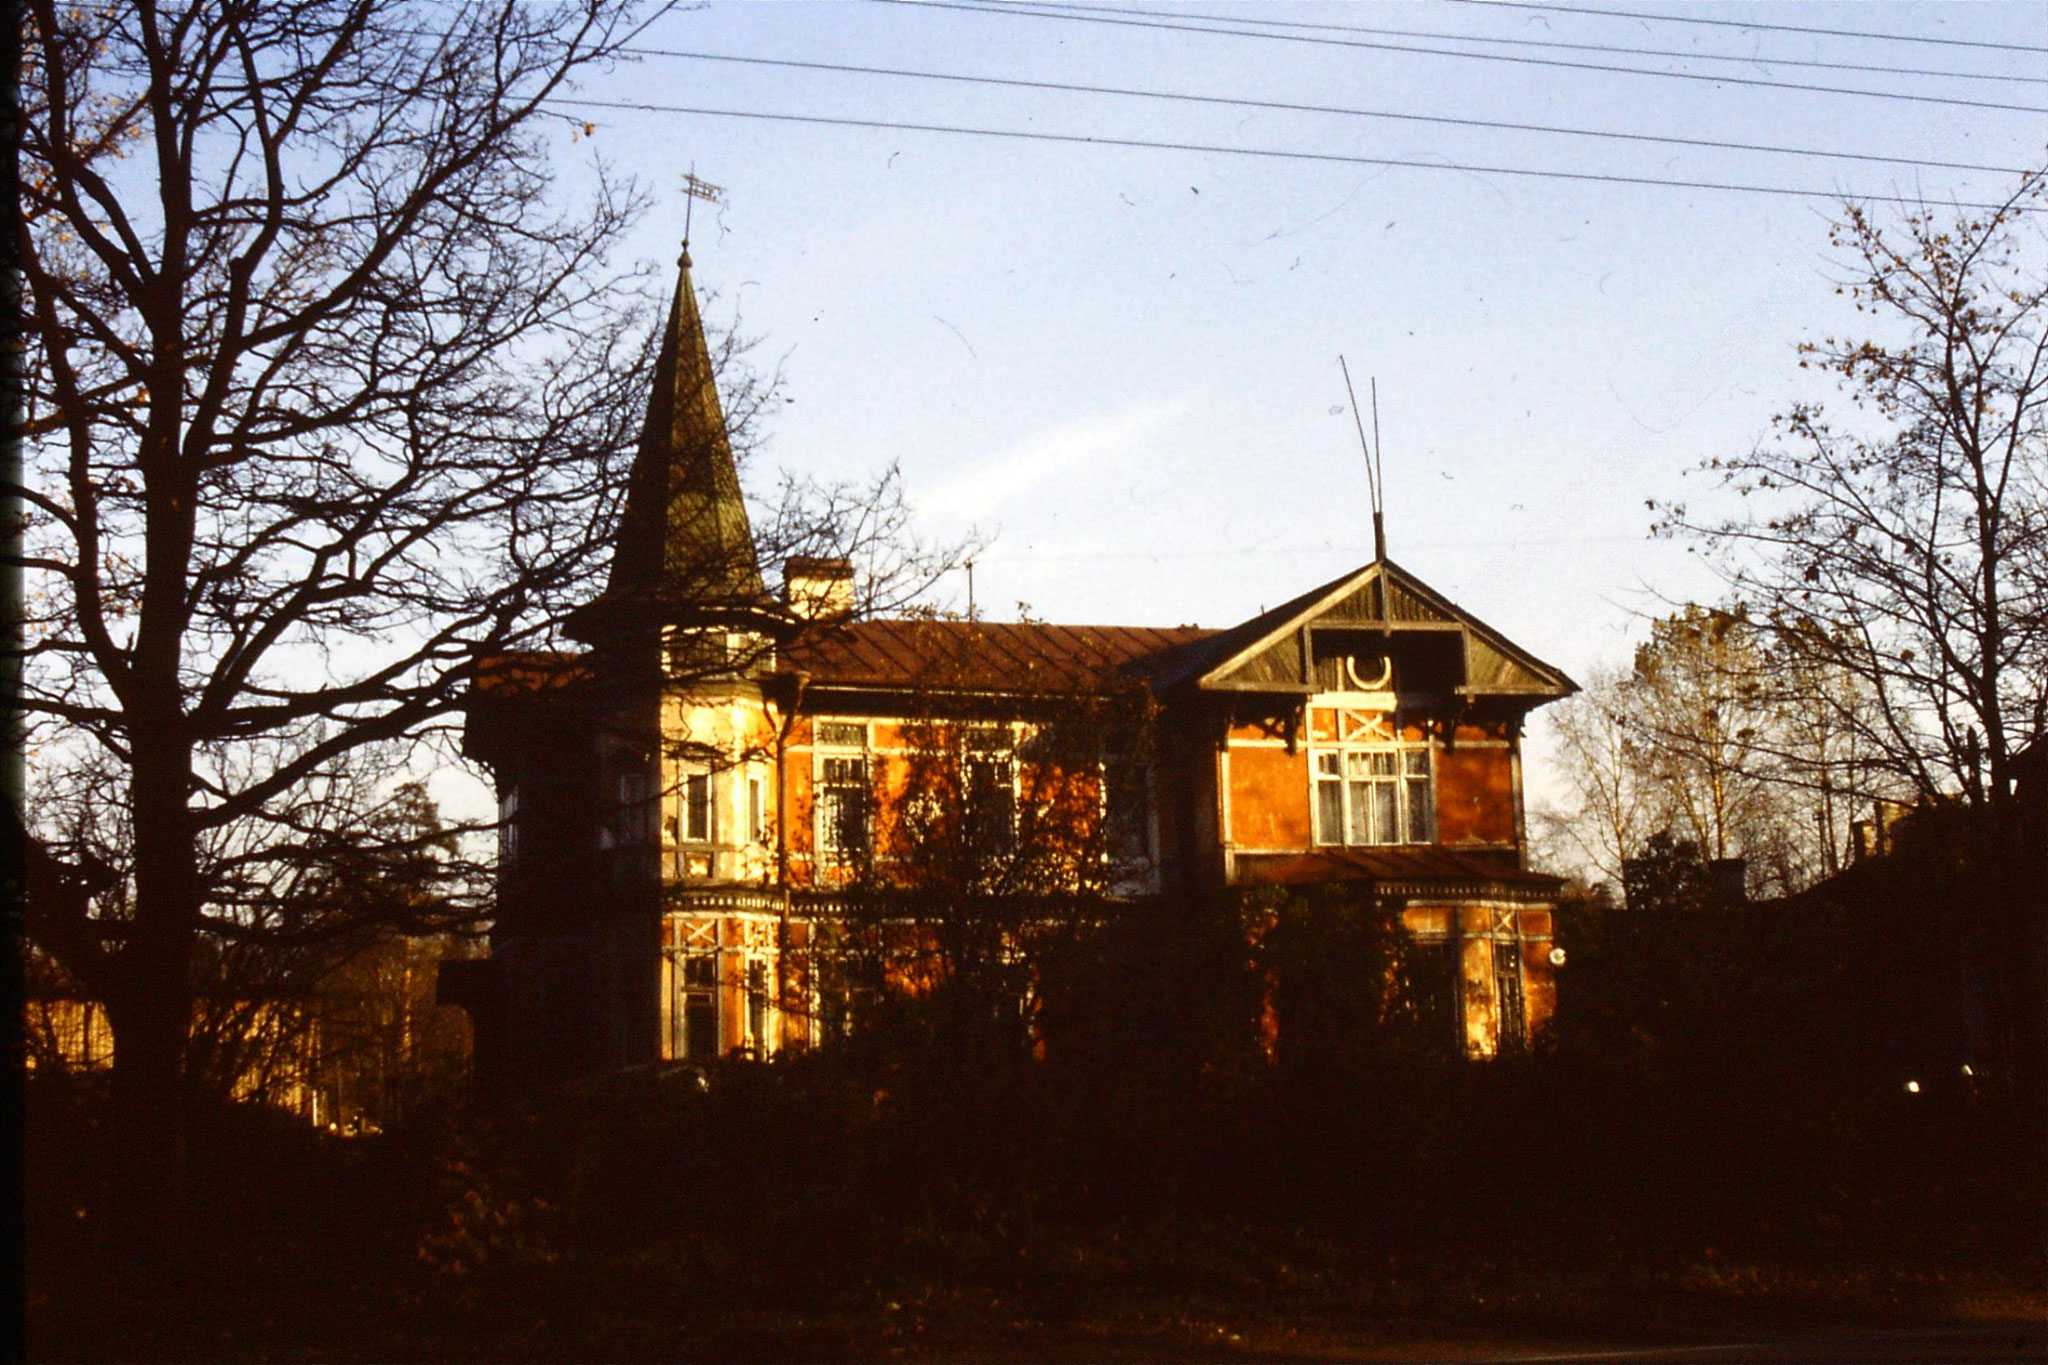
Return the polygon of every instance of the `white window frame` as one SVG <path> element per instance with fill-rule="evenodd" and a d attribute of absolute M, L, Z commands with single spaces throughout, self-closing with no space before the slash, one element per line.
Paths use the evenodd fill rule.
<path fill-rule="evenodd" d="M 718 831 L 716 774 L 708 767 L 692 766 L 683 769 L 679 774 L 676 792 L 677 798 L 676 830 L 678 843 L 696 846 L 712 845 L 717 842 Z M 700 781 L 702 785 L 703 798 L 700 806 L 693 797 L 693 787 Z M 700 812 L 703 818 L 700 826 L 692 818 Z"/>
<path fill-rule="evenodd" d="M 867 722 L 814 720 L 812 787 L 814 848 L 821 859 L 842 865 L 856 861 L 867 853 L 866 843 L 872 838 L 872 793 L 873 769 L 872 734 Z M 837 802 L 828 800 L 828 793 L 840 793 L 858 789 L 861 806 L 861 846 L 849 849 L 841 846 L 838 823 L 831 818 Z M 823 741 L 824 726 L 857 726 L 861 733 L 859 748 L 843 740 Z M 857 764 L 858 786 L 846 779 L 828 781 L 829 764 Z"/>
<path fill-rule="evenodd" d="M 969 728 L 961 733 L 959 791 L 965 800 L 972 802 L 980 795 L 1006 795 L 1005 826 L 1000 832 L 986 831 L 1002 840 L 1002 848 L 990 851 L 1006 853 L 1014 851 L 1021 828 L 1022 782 L 1018 729 L 1013 725 L 999 724 Z M 996 780 L 981 785 L 978 769 L 987 769 Z"/>
<path fill-rule="evenodd" d="M 1320 847 L 1392 847 L 1426 845 L 1436 842 L 1436 792 L 1435 747 L 1427 744 L 1327 744 L 1311 746 L 1309 758 L 1309 792 L 1315 844 Z M 1393 791 L 1393 838 L 1378 826 L 1384 812 L 1373 792 L 1383 785 Z M 1336 815 L 1340 827 L 1332 832 L 1325 807 L 1325 789 L 1334 789 L 1337 796 Z M 1418 818 L 1416 792 L 1418 785 L 1427 797 Z M 1375 771 L 1384 759 L 1390 771 Z M 1420 757 L 1420 772 L 1412 760 Z"/>

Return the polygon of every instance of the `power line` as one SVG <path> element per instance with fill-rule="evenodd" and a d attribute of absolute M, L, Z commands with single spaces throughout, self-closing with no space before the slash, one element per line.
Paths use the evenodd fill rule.
<path fill-rule="evenodd" d="M 2024 168 L 1924 160 L 1908 157 L 1833 151 L 1501 121 L 1404 113 L 1358 108 L 1026 79 L 655 48 L 637 47 L 626 50 L 635 55 L 925 80 L 1068 93 L 1080 93 L 1287 112 L 1324 114 L 1646 143 L 2015 175 L 2025 174 Z"/>
<path fill-rule="evenodd" d="M 1835 191 L 1715 181 L 1700 181 L 1410 159 L 1387 158 L 1298 150 L 1164 141 L 842 117 L 565 97 L 558 97 L 545 102 L 571 108 L 593 108 L 897 131 L 908 131 L 1077 145 L 1200 153 L 1283 160 L 1514 176 L 1518 177 L 1742 193 L 1918 206 L 1921 200 L 1900 195 L 1856 195 Z M 1953 208 L 1995 211 L 2011 206 L 1988 202 L 1956 201 Z"/>
<path fill-rule="evenodd" d="M 1762 22 L 1703 18 L 1687 15 L 1650 13 L 1552 3 L 1538 3 L 1533 0 L 1450 0 L 1450 2 L 1493 7 L 1566 13 L 1585 16 L 1775 31 L 1812 35 L 2032 53 L 2048 53 L 2048 47 L 1996 42 L 1788 25 Z"/>
<path fill-rule="evenodd" d="M 1950 97 L 1778 81 L 1761 78 L 1658 70 L 1505 54 L 1433 48 L 1350 39 L 1267 32 L 1091 14 L 1067 13 L 1010 4 L 998 6 L 954 0 L 870 0 L 877 3 L 1015 17 L 1023 17 L 1257 39 L 1302 44 L 1407 53 L 1720 84 L 1832 94 L 2028 114 L 2048 114 L 2048 108 Z"/>
<path fill-rule="evenodd" d="M 1266 556 L 1309 557 L 1332 554 L 1371 554 L 1373 545 L 1328 544 L 1317 546 L 1263 546 L 1197 550 L 1113 551 L 1045 551 L 1025 546 L 1012 551 L 998 545 L 979 552 L 978 561 L 1022 562 L 1091 560 L 1108 561 L 1204 560 L 1219 558 Z M 1605 535 L 1513 536 L 1466 540 L 1404 542 L 1409 549 L 1487 548 L 1504 550 L 1530 546 L 1568 546 L 1641 542 L 1644 538 L 1641 532 Z"/>
<path fill-rule="evenodd" d="M 1130 15 L 1254 26 L 1368 34 L 1381 36 L 1432 39 L 1511 46 L 1608 53 L 1761 66 L 1785 66 L 1895 75 L 2042 85 L 2044 77 L 1918 68 L 1754 55 L 1738 55 L 1540 39 L 1471 35 L 1438 31 L 1393 29 L 1373 26 L 1207 14 L 1185 11 L 1163 11 L 1133 7 L 1031 0 L 1034 8 Z"/>

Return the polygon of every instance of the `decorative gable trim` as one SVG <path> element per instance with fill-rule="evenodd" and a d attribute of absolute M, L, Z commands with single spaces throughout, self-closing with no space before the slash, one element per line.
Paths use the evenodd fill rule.
<path fill-rule="evenodd" d="M 1243 634 L 1244 641 L 1194 680 L 1205 691 L 1248 691 L 1295 694 L 1319 691 L 1308 667 L 1311 635 L 1317 630 L 1373 630 L 1393 635 L 1439 632 L 1459 634 L 1463 639 L 1465 681 L 1457 690 L 1460 695 L 1558 699 L 1578 689 L 1564 673 L 1524 650 L 1390 561 L 1377 561 L 1225 634 Z"/>

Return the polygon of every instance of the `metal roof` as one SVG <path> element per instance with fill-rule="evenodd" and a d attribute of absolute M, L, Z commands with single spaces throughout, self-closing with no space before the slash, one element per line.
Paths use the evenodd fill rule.
<path fill-rule="evenodd" d="M 859 621 L 830 627 L 798 638 L 784 652 L 784 662 L 811 675 L 811 688 L 906 689 L 1022 695 L 1070 693 L 1108 687 L 1124 671 L 1217 634 L 1195 627 L 1164 628 L 915 619 Z"/>
<path fill-rule="evenodd" d="M 773 614 L 763 581 L 715 381 L 715 376 L 685 252 L 681 259 L 675 294 L 656 361 L 646 416 L 629 481 L 606 590 L 572 617 L 572 634 L 591 639 L 613 620 L 642 625 L 681 615 L 702 615 L 705 609 Z"/>

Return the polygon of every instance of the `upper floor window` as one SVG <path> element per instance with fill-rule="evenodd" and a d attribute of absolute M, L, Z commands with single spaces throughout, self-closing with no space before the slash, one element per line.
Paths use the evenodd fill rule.
<path fill-rule="evenodd" d="M 868 726 L 865 722 L 819 721 L 814 724 L 814 743 L 817 753 L 814 771 L 816 846 L 822 854 L 844 863 L 867 853 L 869 838 L 870 772 L 867 754 Z"/>
<path fill-rule="evenodd" d="M 519 813 L 520 795 L 518 786 L 514 785 L 506 788 L 499 804 L 500 868 L 508 868 L 516 864 L 519 856 Z"/>
<path fill-rule="evenodd" d="M 1103 801 L 1107 852 L 1111 859 L 1124 863 L 1148 862 L 1152 856 L 1152 819 L 1150 775 L 1145 766 L 1128 759 L 1114 756 L 1103 763 Z"/>
<path fill-rule="evenodd" d="M 868 780 L 866 757 L 845 757 L 827 756 L 820 761 L 817 786 L 818 834 L 819 847 L 828 854 L 849 858 L 866 850 L 867 843 Z"/>
<path fill-rule="evenodd" d="M 610 841 L 612 847 L 642 846 L 653 842 L 656 813 L 648 773 L 639 769 L 616 774 L 615 799 L 611 822 Z"/>
<path fill-rule="evenodd" d="M 712 775 L 707 772 L 687 772 L 681 778 L 679 835 L 682 842 L 702 843 L 711 842 L 715 836 L 712 793 Z"/>
<path fill-rule="evenodd" d="M 1317 842 L 1326 845 L 1382 845 L 1431 842 L 1434 838 L 1434 805 L 1430 753 L 1423 747 L 1322 749 L 1313 752 Z"/>
<path fill-rule="evenodd" d="M 1016 765 L 1009 751 L 987 749 L 965 753 L 961 778 L 964 828 L 962 832 L 969 847 L 987 853 L 1008 853 L 1014 845 L 1017 819 L 1016 790 Z"/>

